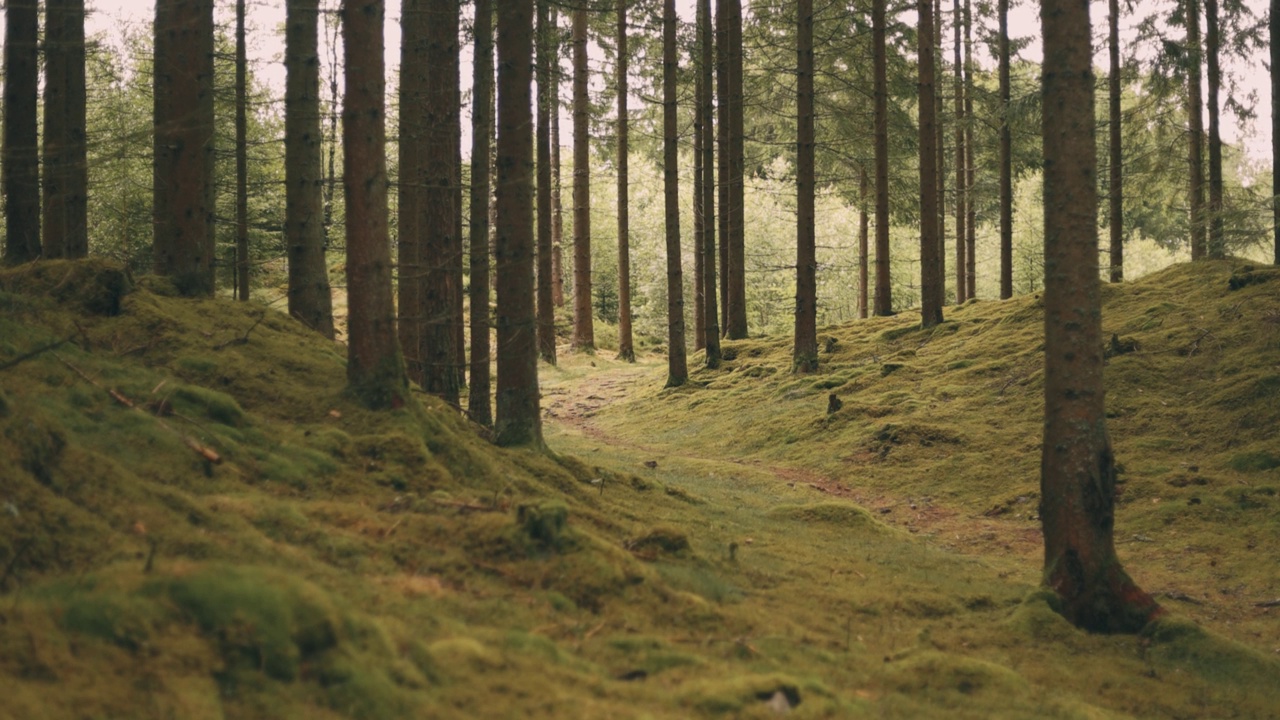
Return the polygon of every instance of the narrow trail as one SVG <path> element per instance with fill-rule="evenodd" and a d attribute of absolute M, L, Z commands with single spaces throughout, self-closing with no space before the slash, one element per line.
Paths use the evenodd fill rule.
<path fill-rule="evenodd" d="M 858 487 L 848 480 L 841 480 L 796 467 L 700 454 L 683 447 L 638 442 L 606 432 L 594 419 L 603 409 L 649 387 L 652 382 L 654 365 L 644 363 L 628 365 L 607 363 L 604 368 L 594 366 L 584 380 L 561 379 L 543 383 L 543 413 L 548 422 L 569 427 L 603 446 L 636 450 L 651 454 L 658 460 L 670 456 L 751 468 L 769 473 L 790 487 L 807 487 L 818 493 L 853 502 L 869 510 L 885 523 L 929 539 L 940 548 L 976 557 L 1014 558 L 1026 568 L 1037 569 L 1043 545 L 1040 529 L 999 519 L 972 515 L 929 498 L 914 498 Z"/>

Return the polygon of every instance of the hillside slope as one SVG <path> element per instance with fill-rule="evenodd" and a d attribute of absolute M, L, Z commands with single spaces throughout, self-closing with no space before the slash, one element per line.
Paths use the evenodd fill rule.
<path fill-rule="evenodd" d="M 432 399 L 393 413 L 367 413 L 344 397 L 341 351 L 274 310 L 224 301 L 179 299 L 153 277 L 134 280 L 102 262 L 42 263 L 0 272 L 0 717 L 770 717 L 788 710 L 801 717 L 1275 717 L 1280 675 L 1270 634 L 1239 645 L 1174 616 L 1141 638 L 1094 638 L 1065 626 L 1034 587 L 1034 566 L 903 529 L 906 504 L 873 514 L 833 493 L 944 504 L 963 517 L 1008 506 L 994 521 L 1034 526 L 1018 499 L 1033 491 L 1035 444 L 1035 302 L 973 303 L 953 313 L 958 321 L 926 336 L 901 319 L 859 323 L 823 333 L 837 338 L 818 377 L 789 376 L 782 343 L 744 341 L 725 370 L 697 375 L 703 386 L 661 393 L 650 380 L 655 370 L 576 358 L 544 373 L 551 410 L 560 391 L 591 405 L 600 384 L 622 376 L 625 400 L 549 429 L 553 448 L 586 457 L 497 450 L 455 413 Z M 1280 283 L 1223 290 L 1229 267 L 1178 270 L 1109 294 L 1128 309 L 1119 340 L 1136 339 L 1139 348 L 1112 361 L 1133 364 L 1132 398 L 1113 389 L 1114 429 L 1126 476 L 1123 530 L 1150 538 L 1134 549 L 1167 554 L 1171 577 L 1189 542 L 1206 544 L 1182 564 L 1210 563 L 1250 600 L 1276 593 L 1273 415 L 1280 330 L 1270 325 Z M 1217 389 L 1179 415 L 1161 403 L 1201 382 Z M 1275 626 L 1263 607 L 1234 627 Z M 1193 600 L 1229 585 L 1186 583 Z M 846 404 L 829 417 L 823 409 L 832 391 Z M 1215 320 L 1204 337 L 1186 317 Z"/>

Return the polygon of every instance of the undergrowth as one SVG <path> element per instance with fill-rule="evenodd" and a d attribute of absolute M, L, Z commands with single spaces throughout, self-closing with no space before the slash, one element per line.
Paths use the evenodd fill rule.
<path fill-rule="evenodd" d="M 1176 269 L 1109 293 L 1108 330 L 1136 347 L 1110 360 L 1112 427 L 1125 475 L 1120 532 L 1148 538 L 1125 555 L 1133 570 L 1199 601 L 1207 631 L 1179 613 L 1138 637 L 1090 637 L 1063 623 L 1022 559 L 967 550 L 905 520 L 944 506 L 1022 531 L 1034 527 L 1038 317 L 1034 299 L 965 305 L 941 329 L 922 333 L 904 319 L 867 321 L 823 331 L 834 338 L 816 376 L 791 376 L 784 343 L 762 340 L 728 343 L 725 369 L 695 373 L 692 387 L 659 392 L 656 365 L 624 366 L 599 355 L 544 369 L 544 404 L 555 414 L 557 398 L 590 405 L 575 418 L 551 418 L 551 454 L 495 449 L 454 410 L 424 395 L 401 410 L 370 413 L 344 394 L 343 351 L 279 312 L 258 305 L 177 298 L 164 283 L 91 261 L 39 263 L 0 274 L 0 717 L 256 718 L 549 717 L 859 717 L 975 717 L 1274 716 L 1280 703 L 1272 610 L 1230 615 L 1233 632 L 1211 618 L 1223 587 L 1250 599 L 1277 595 L 1275 393 L 1280 392 L 1276 286 L 1253 279 L 1227 291 L 1228 264 Z M 825 414 L 833 392 L 844 406 Z"/>

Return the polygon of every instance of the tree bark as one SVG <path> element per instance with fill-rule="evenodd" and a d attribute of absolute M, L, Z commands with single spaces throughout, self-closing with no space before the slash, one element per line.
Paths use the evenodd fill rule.
<path fill-rule="evenodd" d="M 537 192 L 536 221 L 537 306 L 539 355 L 546 362 L 555 366 L 557 361 L 552 278 L 552 184 L 550 120 L 553 94 L 552 63 L 558 63 L 552 44 L 553 29 L 549 24 L 548 0 L 537 0 L 537 101 L 536 178 Z"/>
<path fill-rule="evenodd" d="M 727 242 L 729 247 L 727 272 L 729 277 L 728 288 L 729 313 L 727 334 L 730 339 L 742 339 L 748 336 L 748 323 L 745 286 L 744 123 L 743 44 L 741 0 L 727 0 L 728 82 L 728 114 L 729 174 L 728 203 L 720 209 L 729 216 Z"/>
<path fill-rule="evenodd" d="M 868 263 L 869 259 L 869 215 L 868 211 L 869 199 L 868 175 L 865 166 L 859 168 L 859 282 L 858 317 L 865 320 L 868 316 L 869 288 L 868 289 L 869 275 Z"/>
<path fill-rule="evenodd" d="M 1204 141 L 1201 69 L 1202 58 L 1200 24 L 1200 0 L 1187 0 L 1186 9 L 1187 33 L 1187 72 L 1188 154 L 1189 174 L 1188 178 L 1190 242 L 1192 261 L 1201 260 L 1207 258 L 1204 186 L 1204 168 L 1203 153 Z"/>
<path fill-rule="evenodd" d="M 1109 0 L 1109 76 L 1108 80 L 1109 96 L 1109 199 L 1110 281 L 1114 283 L 1123 282 L 1123 193 L 1121 127 L 1121 89 L 1119 41 L 1119 0 Z"/>
<path fill-rule="evenodd" d="M 341 14 L 345 70 L 345 90 L 343 106 L 344 187 L 346 207 L 346 223 L 348 307 L 348 388 L 366 407 L 381 409 L 402 407 L 408 400 L 408 385 L 396 335 L 395 309 L 392 299 L 387 197 L 388 182 L 385 164 L 385 75 L 383 47 L 384 0 L 346 0 Z"/>
<path fill-rule="evenodd" d="M 698 66 L 703 92 L 699 100 L 703 124 L 701 130 L 701 208 L 704 219 L 704 234 L 701 245 L 694 250 L 703 257 L 702 300 L 705 304 L 704 314 L 706 321 L 704 340 L 706 367 L 713 369 L 721 365 L 720 325 L 718 321 L 716 255 L 716 208 L 713 102 L 713 84 L 714 44 L 710 0 L 699 0 L 697 13 L 700 60 Z"/>
<path fill-rule="evenodd" d="M 473 421 L 483 426 L 492 426 L 490 359 L 490 282 L 489 237 L 491 140 L 493 132 L 493 8 L 491 0 L 475 0 L 472 114 L 471 179 L 469 217 L 470 229 L 470 282 L 469 289 L 471 337 L 470 378 L 468 397 L 468 413 Z"/>
<path fill-rule="evenodd" d="M 721 319 L 720 325 L 722 336 L 727 335 L 729 324 L 729 278 L 730 270 L 729 247 L 729 177 L 730 173 L 729 118 L 729 41 L 727 0 L 716 0 L 715 18 L 716 70 L 716 112 L 717 178 L 716 194 L 720 211 L 717 217 L 718 255 L 720 271 L 719 284 Z"/>
<path fill-rule="evenodd" d="M 1013 293 L 1012 248 L 1013 220 L 1012 165 L 1012 142 L 1010 121 L 1011 105 L 1010 61 L 1010 45 L 1008 31 L 1009 0 L 998 0 L 998 78 L 1000 102 L 999 136 L 999 196 L 1000 234 L 1000 299 L 1010 299 Z"/>
<path fill-rule="evenodd" d="M 495 440 L 503 446 L 528 445 L 543 446 L 538 379 L 533 253 L 533 122 L 530 91 L 533 59 L 533 0 L 504 0 L 497 24 L 498 76 L 497 196 L 497 384 Z"/>
<path fill-rule="evenodd" d="M 976 234 L 977 216 L 974 196 L 976 185 L 976 167 L 974 157 L 973 129 L 974 125 L 973 98 L 972 29 L 971 0 L 964 0 L 965 48 L 965 114 L 969 120 L 965 128 L 966 166 L 966 205 L 967 215 L 965 239 L 966 245 L 966 282 L 967 298 L 976 298 Z"/>
<path fill-rule="evenodd" d="M 43 257 L 84 258 L 88 251 L 87 228 L 87 159 L 86 132 L 85 9 L 84 0 L 46 0 L 46 80 L 44 94 L 44 152 Z"/>
<path fill-rule="evenodd" d="M 663 66 L 664 192 L 668 309 L 668 375 L 666 387 L 682 386 L 687 380 L 687 371 L 683 289 L 681 262 L 678 171 L 677 63 L 675 0 L 663 0 Z"/>
<path fill-rule="evenodd" d="M 235 160 L 236 170 L 235 195 L 236 251 L 235 286 L 237 299 L 246 302 L 249 298 L 248 191 L 247 184 L 248 173 L 247 144 L 247 53 L 245 31 L 245 0 L 236 0 L 235 9 Z"/>
<path fill-rule="evenodd" d="M 706 304 L 703 296 L 704 286 L 704 257 L 701 250 L 705 242 L 708 222 L 713 222 L 705 213 L 702 187 L 703 175 L 703 127 L 706 121 L 702 115 L 703 105 L 703 96 L 706 91 L 700 69 L 695 68 L 695 92 L 693 134 L 693 183 L 692 204 L 694 232 L 694 278 L 693 282 L 694 326 L 694 351 L 702 350 L 705 346 L 705 337 L 707 322 L 705 314 Z"/>
<path fill-rule="evenodd" d="M 285 150 L 286 194 L 285 240 L 288 254 L 288 308 L 290 315 L 331 340 L 335 335 L 332 310 L 332 299 L 325 253 L 324 205 L 322 193 L 324 181 L 321 159 L 321 120 L 319 100 L 320 85 L 318 47 L 319 0 L 289 0 L 287 5 L 286 38 Z"/>
<path fill-rule="evenodd" d="M 966 226 L 968 190 L 966 180 L 967 173 L 965 145 L 965 130 L 966 126 L 965 105 L 964 66 L 962 54 L 962 14 L 960 0 L 953 0 L 954 72 L 954 102 L 955 124 L 954 132 L 955 154 L 955 259 L 956 305 L 962 304 L 968 298 L 965 230 Z"/>
<path fill-rule="evenodd" d="M 11 265 L 32 261 L 41 258 L 39 156 L 37 114 L 38 92 L 38 6 L 36 0 L 8 0 L 5 7 L 4 82 L 3 95 L 4 115 L 3 158 L 3 190 L 5 197 L 6 242 L 4 260 Z"/>
<path fill-rule="evenodd" d="M 876 252 L 876 284 L 873 313 L 877 316 L 887 316 L 893 314 L 890 272 L 889 201 L 889 170 L 888 143 L 886 17 L 887 0 L 872 0 L 874 91 L 874 136 Z"/>
<path fill-rule="evenodd" d="M 1274 264 L 1280 265 L 1280 193 L 1276 193 L 1275 188 L 1280 188 L 1280 45 L 1277 45 L 1277 35 L 1280 35 L 1280 0 L 1271 0 L 1268 27 L 1268 37 L 1270 53 L 1271 100 L 1273 180 L 1273 192 L 1272 205 L 1274 244 Z"/>
<path fill-rule="evenodd" d="M 1113 542 L 1115 463 L 1105 425 L 1100 290 L 1097 268 L 1096 172 L 1093 86 L 1088 5 L 1077 0 L 1045 0 L 1040 7 L 1045 50 L 1042 72 L 1045 226 L 1045 425 L 1042 452 L 1040 513 L 1045 537 L 1045 583 L 1061 598 L 1063 615 L 1076 626 L 1099 632 L 1135 632 L 1162 612 L 1157 604 L 1130 580 L 1116 556 Z"/>
<path fill-rule="evenodd" d="M 1218 0 L 1205 0 L 1204 4 L 1206 16 L 1206 44 L 1208 88 L 1209 134 L 1209 238 L 1207 252 L 1209 259 L 1225 258 L 1222 146 L 1219 127 L 1221 74 L 1219 65 L 1220 45 Z"/>
<path fill-rule="evenodd" d="M 943 41 L 943 25 L 941 7 L 944 0 L 932 0 L 934 16 L 934 91 L 936 172 L 935 177 L 937 192 L 937 247 L 935 259 L 936 266 L 935 275 L 940 306 L 945 305 L 947 300 L 946 285 L 946 244 L 947 222 L 945 120 L 946 103 L 944 90 L 946 73 L 944 60 L 945 52 Z"/>
<path fill-rule="evenodd" d="M 580 7 L 572 11 L 573 79 L 573 113 L 574 125 L 573 136 L 574 168 L 573 172 L 574 310 L 573 347 L 578 350 L 595 351 L 592 299 L 590 207 L 590 140 L 589 136 L 590 108 L 588 89 L 587 28 L 588 24 L 587 9 Z"/>
<path fill-rule="evenodd" d="M 817 371 L 816 306 L 815 187 L 815 168 L 813 10 L 813 0 L 797 0 L 797 170 L 796 174 L 797 194 L 797 264 L 793 361 L 793 372 L 808 373 Z"/>
<path fill-rule="evenodd" d="M 921 230 L 920 239 L 921 287 L 921 304 L 922 326 L 926 328 L 935 326 L 943 321 L 938 258 L 940 244 L 938 239 L 937 142 L 934 78 L 934 55 L 933 0 L 918 0 L 919 24 L 918 28 L 919 126 L 919 156 L 920 160 L 919 179 Z"/>
<path fill-rule="evenodd" d="M 562 248 L 563 234 L 561 164 L 561 140 L 559 120 L 560 110 L 560 97 L 559 93 L 560 79 L 559 65 L 557 61 L 551 82 L 552 96 L 552 107 L 550 121 L 551 149 L 552 195 L 551 201 L 552 215 L 552 296 L 555 307 L 563 307 L 565 303 L 563 283 L 564 279 Z M 553 4 L 550 14 L 550 25 L 553 30 L 553 51 L 555 56 L 559 57 L 561 48 L 557 9 Z"/>
<path fill-rule="evenodd" d="M 618 318 L 618 359 L 628 362 L 635 362 L 632 325 L 629 215 L 629 131 L 628 105 L 629 83 L 629 60 L 627 18 L 627 0 L 616 0 L 617 44 L 617 192 L 619 313 Z"/>
<path fill-rule="evenodd" d="M 157 0 L 155 21 L 154 124 L 154 252 L 156 273 L 170 277 L 181 294 L 193 296 L 213 294 L 214 288 L 214 202 L 212 142 L 214 127 L 213 49 L 213 0 Z"/>

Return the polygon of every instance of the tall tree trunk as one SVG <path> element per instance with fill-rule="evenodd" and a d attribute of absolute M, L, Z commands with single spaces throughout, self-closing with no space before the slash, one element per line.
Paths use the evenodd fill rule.
<path fill-rule="evenodd" d="M 1207 258 L 1204 187 L 1204 172 L 1203 149 L 1204 145 L 1202 80 L 1202 51 L 1200 27 L 1200 0 L 1186 0 L 1187 39 L 1186 67 L 1188 79 L 1187 105 L 1188 121 L 1189 206 L 1190 244 L 1192 260 L 1202 260 Z"/>
<path fill-rule="evenodd" d="M 551 146 L 552 195 L 551 199 L 552 219 L 552 296 L 555 307 L 563 307 L 565 303 L 563 282 L 564 278 L 562 250 L 563 236 L 561 165 L 561 140 L 559 119 L 560 113 L 560 72 L 558 61 L 554 67 L 551 82 L 552 104 L 550 122 Z M 553 53 L 558 59 L 561 49 L 557 7 L 553 5 L 550 12 L 550 26 L 553 30 Z"/>
<path fill-rule="evenodd" d="M 44 94 L 44 159 L 43 256 L 47 258 L 63 257 L 82 258 L 87 255 L 87 162 L 86 153 L 85 0 L 46 0 L 46 80 Z"/>
<path fill-rule="evenodd" d="M 702 350 L 705 346 L 705 336 L 707 325 L 705 313 L 706 306 L 703 294 L 704 284 L 704 257 L 701 250 L 705 242 L 708 222 L 714 222 L 705 213 L 704 208 L 702 183 L 703 179 L 703 127 L 706 121 L 702 115 L 703 105 L 703 96 L 706 91 L 700 69 L 695 68 L 695 90 L 693 140 L 693 190 L 692 197 L 694 248 L 694 278 L 693 283 L 694 325 L 694 351 Z"/>
<path fill-rule="evenodd" d="M 541 358 L 552 365 L 557 363 L 552 278 L 552 185 L 550 116 L 552 112 L 553 94 L 552 65 L 558 62 L 552 43 L 554 29 L 550 26 L 547 0 L 537 0 L 537 116 L 536 163 L 537 183 L 536 223 L 537 307 L 539 351 Z"/>
<path fill-rule="evenodd" d="M 1088 5 L 1074 0 L 1044 0 L 1040 8 L 1045 50 L 1042 77 L 1044 157 L 1045 259 L 1045 421 L 1042 453 L 1040 514 L 1045 538 L 1045 583 L 1063 599 L 1063 615 L 1076 626 L 1100 632 L 1134 632 L 1160 613 L 1160 607 L 1127 576 L 1116 556 L 1113 538 L 1116 467 L 1105 425 L 1100 290 L 1097 268 L 1096 155 L 1094 140 L 1094 95 Z"/>
<path fill-rule="evenodd" d="M 797 263 L 793 360 L 793 372 L 808 373 L 817 371 L 816 306 L 815 187 L 815 168 L 813 10 L 813 0 L 797 0 L 797 169 L 796 174 L 797 196 Z"/>
<path fill-rule="evenodd" d="M 427 192 L 427 147 L 429 84 L 427 65 L 429 54 L 429 28 L 434 18 L 428 15 L 426 4 L 430 0 L 403 0 L 401 18 L 401 74 L 398 89 L 400 107 L 398 149 L 399 186 L 397 195 L 398 263 L 398 337 L 409 379 L 425 387 L 426 381 L 423 336 L 427 326 L 425 296 L 428 281 L 427 230 L 425 199 Z M 437 295 L 444 290 L 437 287 Z"/>
<path fill-rule="evenodd" d="M 876 287 L 873 313 L 878 316 L 892 315 L 892 292 L 890 274 L 890 253 L 888 185 L 889 180 L 887 90 L 886 9 L 887 0 L 872 0 L 874 88 L 874 137 L 876 242 Z"/>
<path fill-rule="evenodd" d="M 211 295 L 214 290 L 214 201 L 212 144 L 214 127 L 213 55 L 213 0 L 157 0 L 155 21 L 154 124 L 154 252 L 156 273 L 170 277 L 183 295 Z"/>
<path fill-rule="evenodd" d="M 577 7 L 572 12 L 573 78 L 573 141 L 574 163 L 573 177 L 574 305 L 574 321 L 573 344 L 575 349 L 590 351 L 595 350 L 592 299 L 590 207 L 590 140 L 589 136 L 590 104 L 588 93 L 588 60 L 587 56 L 588 12 L 585 7 Z"/>
<path fill-rule="evenodd" d="M 998 22 L 998 79 L 1000 100 L 999 141 L 999 204 L 1000 226 L 1000 299 L 1010 299 L 1013 294 L 1012 243 L 1013 227 L 1012 159 L 1012 142 L 1010 121 L 1011 107 L 1010 48 L 1008 25 L 1009 0 L 998 0 L 997 6 Z"/>
<path fill-rule="evenodd" d="M 1119 44 L 1119 0 L 1109 0 L 1109 123 L 1109 199 L 1110 279 L 1112 283 L 1123 282 L 1123 194 L 1121 128 L 1121 74 Z"/>
<path fill-rule="evenodd" d="M 395 309 L 392 296 L 387 196 L 388 182 L 385 163 L 385 76 L 383 42 L 384 0 L 346 0 L 342 11 L 345 81 L 343 108 L 344 187 L 346 210 L 347 279 L 348 297 L 348 388 L 370 409 L 401 408 L 408 400 L 408 385 L 396 335 Z"/>
<path fill-rule="evenodd" d="M 864 165 L 859 170 L 859 284 L 858 317 L 865 320 L 868 316 L 869 294 L 869 271 L 868 267 L 869 257 L 869 189 L 868 174 Z"/>
<path fill-rule="evenodd" d="M 1280 0 L 1271 0 L 1269 13 L 1268 36 L 1270 52 L 1271 102 L 1272 135 L 1273 187 L 1272 209 L 1274 242 L 1274 263 L 1280 266 L 1280 195 L 1273 188 L 1280 188 L 1280 45 L 1277 45 L 1277 37 L 1280 33 Z"/>
<path fill-rule="evenodd" d="M 965 142 L 965 130 L 967 126 L 965 107 L 964 66 L 962 52 L 962 33 L 963 21 L 960 0 L 953 0 L 954 70 L 954 102 L 955 124 L 954 132 L 955 154 L 955 256 L 956 304 L 962 304 L 968 298 L 965 231 L 968 196 Z"/>
<path fill-rule="evenodd" d="M 497 194 L 497 384 L 495 440 L 503 446 L 524 445 L 543 446 L 538 383 L 533 251 L 533 123 L 530 92 L 533 58 L 533 0 L 504 0 L 497 22 L 498 76 Z"/>
<path fill-rule="evenodd" d="M 1204 4 L 1206 16 L 1206 44 L 1208 87 L 1209 133 L 1209 237 L 1207 254 L 1210 259 L 1225 257 L 1222 150 L 1222 145 L 1219 128 L 1221 73 L 1219 64 L 1220 44 L 1218 0 L 1205 0 Z"/>
<path fill-rule="evenodd" d="M 716 255 L 716 208 L 713 102 L 713 84 L 714 44 L 710 0 L 699 0 L 697 14 L 698 49 L 700 53 L 698 67 L 703 93 L 699 99 L 703 123 L 701 131 L 701 208 L 704 219 L 703 245 L 694 249 L 703 256 L 703 274 L 702 299 L 705 304 L 706 325 L 704 339 L 706 367 L 714 369 L 720 366 L 722 359 L 720 340 L 720 325 L 718 321 Z"/>
<path fill-rule="evenodd" d="M 937 222 L 936 279 L 938 296 L 940 304 L 945 305 L 947 300 L 946 285 L 946 246 L 947 222 L 945 120 L 945 47 L 943 43 L 943 25 L 941 7 L 945 0 L 932 0 L 934 15 L 934 41 L 933 45 L 935 69 L 934 93 L 935 127 L 936 140 L 935 149 L 936 154 Z"/>
<path fill-rule="evenodd" d="M 400 189 L 401 200 L 400 229 L 402 244 L 417 242 L 420 267 L 418 305 L 414 308 L 402 307 L 402 327 L 407 321 L 418 326 L 416 357 L 421 361 L 420 383 L 423 390 L 456 405 L 459 399 L 453 271 L 461 250 L 456 238 L 455 138 L 459 115 L 457 105 L 459 0 L 407 0 L 402 6 L 402 44 L 400 120 L 401 138 Z"/>
<path fill-rule="evenodd" d="M 917 0 L 919 18 L 918 37 L 919 117 L 919 183 L 921 228 L 920 239 L 921 289 L 921 310 L 923 327 L 933 327 L 943 321 L 938 258 L 940 244 L 938 239 L 937 142 L 934 78 L 934 55 L 933 0 Z"/>
<path fill-rule="evenodd" d="M 687 380 L 686 345 L 681 260 L 678 173 L 677 60 L 675 0 L 663 0 L 663 127 L 664 133 L 663 152 L 665 225 L 668 304 L 668 375 L 666 387 L 682 386 Z"/>
<path fill-rule="evenodd" d="M 729 177 L 730 173 L 729 120 L 729 41 L 727 0 L 716 0 L 714 36 L 716 48 L 716 114 L 717 178 L 716 195 L 720 212 L 717 217 L 718 253 L 720 271 L 719 286 L 721 317 L 720 325 L 722 336 L 727 335 L 729 324 L 729 277 L 730 271 L 729 248 Z"/>
<path fill-rule="evenodd" d="M 4 257 L 6 264 L 24 263 L 41 258 L 39 159 L 37 114 L 38 92 L 38 5 L 36 0 L 8 0 L 5 9 L 4 80 L 3 95 L 4 114 L 3 159 L 3 189 L 5 200 L 6 243 Z"/>
<path fill-rule="evenodd" d="M 974 116 L 973 107 L 972 19 L 970 0 L 964 0 L 965 48 L 965 114 L 969 120 L 965 127 L 966 167 L 966 208 L 967 214 L 965 238 L 966 246 L 966 282 L 967 298 L 976 298 L 976 230 L 977 222 L 976 203 L 974 197 L 976 185 L 976 167 L 974 158 L 973 121 Z"/>
<path fill-rule="evenodd" d="M 491 140 L 493 132 L 493 6 L 491 0 L 476 0 L 475 6 L 473 67 L 471 177 L 469 216 L 470 230 L 469 244 L 470 282 L 469 289 L 470 313 L 470 380 L 468 396 L 468 412 L 472 420 L 483 426 L 492 426 L 490 362 L 490 282 L 489 237 Z"/>
<path fill-rule="evenodd" d="M 629 72 L 629 59 L 627 21 L 627 0 L 616 0 L 617 41 L 617 192 L 619 313 L 618 318 L 618 359 L 629 362 L 635 362 L 632 323 L 629 218 L 629 120 L 628 116 Z"/>
<path fill-rule="evenodd" d="M 729 249 L 727 272 L 729 276 L 728 290 L 729 310 L 727 336 L 732 339 L 742 339 L 748 336 L 748 325 L 745 283 L 744 126 L 743 43 L 741 0 L 727 0 L 728 82 L 728 104 L 729 184 L 728 203 L 720 209 L 729 216 L 727 241 Z"/>
<path fill-rule="evenodd" d="M 286 196 L 285 240 L 288 254 L 288 313 L 331 340 L 335 335 L 332 308 L 332 299 L 325 253 L 324 206 L 322 194 L 324 180 L 321 158 L 321 120 L 319 100 L 320 87 L 318 45 L 319 0 L 289 0 L 287 5 L 286 38 L 285 150 Z"/>
<path fill-rule="evenodd" d="M 236 239 L 236 296 L 241 301 L 247 301 L 249 297 L 249 264 L 247 179 L 248 175 L 247 156 L 247 55 L 245 31 L 245 0 L 236 0 L 235 11 L 235 137 L 236 183 L 235 187 Z"/>

